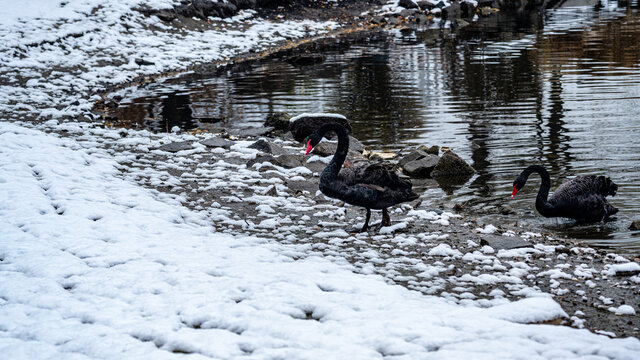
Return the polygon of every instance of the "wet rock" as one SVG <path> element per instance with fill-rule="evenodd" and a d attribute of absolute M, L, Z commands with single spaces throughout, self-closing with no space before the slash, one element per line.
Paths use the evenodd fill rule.
<path fill-rule="evenodd" d="M 629 228 L 631 230 L 640 230 L 640 220 L 634 220 L 631 224 Z"/>
<path fill-rule="evenodd" d="M 470 166 L 462 159 L 457 155 L 451 151 L 446 151 L 441 157 L 431 174 L 432 178 L 443 177 L 462 176 L 467 175 L 471 175 L 475 173 L 475 170 Z"/>
<path fill-rule="evenodd" d="M 435 145 L 428 147 L 425 145 L 420 145 L 417 149 L 423 151 L 428 154 L 439 155 L 439 146 Z"/>
<path fill-rule="evenodd" d="M 415 150 L 417 151 L 413 151 L 399 160 L 398 165 L 401 167 L 412 161 L 418 160 L 420 159 L 428 156 L 428 154 L 422 150 Z"/>
<path fill-rule="evenodd" d="M 266 140 L 261 139 L 248 146 L 248 148 L 255 149 L 267 154 L 277 155 L 281 155 L 288 154 L 282 147 L 276 144 Z"/>
<path fill-rule="evenodd" d="M 231 135 L 242 137 L 256 137 L 265 136 L 275 129 L 272 127 L 261 127 L 259 128 L 253 128 L 233 129 L 229 129 L 228 132 Z"/>
<path fill-rule="evenodd" d="M 352 128 L 348 120 L 344 116 L 337 114 L 330 114 L 326 113 L 312 114 L 303 113 L 290 119 L 290 130 L 293 136 L 296 141 L 303 142 L 312 133 L 323 125 L 329 123 L 337 123 L 343 126 L 349 134 L 352 132 Z M 326 137 L 331 138 L 336 135 L 332 132 L 331 132 L 324 136 Z"/>
<path fill-rule="evenodd" d="M 331 141 L 322 141 L 313 149 L 312 153 L 316 155 L 323 156 L 330 156 L 336 153 L 337 147 L 337 142 Z M 353 137 L 349 136 L 349 146 L 348 157 L 360 157 L 365 148 L 363 144 L 359 141 Z"/>
<path fill-rule="evenodd" d="M 217 137 L 212 137 L 210 138 L 205 140 L 200 143 L 208 147 L 221 148 L 229 149 L 234 143 L 234 142 L 224 139 Z"/>
<path fill-rule="evenodd" d="M 290 120 L 289 122 L 290 117 L 288 113 L 282 112 L 275 112 L 267 115 L 266 121 L 264 123 L 265 126 L 272 127 L 277 130 L 289 130 Z"/>
<path fill-rule="evenodd" d="M 519 248 L 534 247 L 530 242 L 526 241 L 519 237 L 515 236 L 503 236 L 483 235 L 481 238 L 481 245 L 487 245 L 491 247 L 495 250 L 506 250 Z"/>
<path fill-rule="evenodd" d="M 193 148 L 190 142 L 186 141 L 184 142 L 177 142 L 161 145 L 158 149 L 163 151 L 170 152 L 176 152 L 184 150 L 188 150 Z"/>
<path fill-rule="evenodd" d="M 142 66 L 146 66 L 155 65 L 155 63 L 144 59 L 142 58 L 137 58 L 134 60 L 137 65 Z"/>
<path fill-rule="evenodd" d="M 419 177 L 423 178 L 430 177 L 433 170 L 439 161 L 439 157 L 431 154 L 424 154 L 427 156 L 405 163 L 402 167 L 406 174 L 412 177 Z"/>
<path fill-rule="evenodd" d="M 417 3 L 412 0 L 400 0 L 398 3 L 398 5 L 405 8 L 406 9 L 416 9 L 419 7 Z"/>

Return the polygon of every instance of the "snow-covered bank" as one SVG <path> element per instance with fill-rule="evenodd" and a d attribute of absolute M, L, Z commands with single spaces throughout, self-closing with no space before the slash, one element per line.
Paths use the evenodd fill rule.
<path fill-rule="evenodd" d="M 547 320 L 564 315 L 562 310 L 551 298 L 537 297 L 483 309 L 456 305 L 437 297 L 426 296 L 386 282 L 378 276 L 355 274 L 348 265 L 338 265 L 315 256 L 296 260 L 286 254 L 297 253 L 295 245 L 286 246 L 260 237 L 231 236 L 213 232 L 211 227 L 202 226 L 203 217 L 172 201 L 160 200 L 149 191 L 121 178 L 108 152 L 97 149 L 91 154 L 71 139 L 65 139 L 12 124 L 0 123 L 0 225 L 3 235 L 0 252 L 0 350 L 7 359 L 55 358 L 60 359 L 180 358 L 191 352 L 201 358 L 380 358 L 391 355 L 400 358 L 592 358 L 633 359 L 640 350 L 638 339 L 613 339 L 566 327 L 515 323 Z"/>
<path fill-rule="evenodd" d="M 0 36 L 4 39 L 0 44 L 0 109 L 10 118 L 76 116 L 90 110 L 97 97 L 90 99 L 89 95 L 109 84 L 122 83 L 137 76 L 184 68 L 194 63 L 227 59 L 249 50 L 260 51 L 277 42 L 325 32 L 338 26 L 333 22 L 293 21 L 270 22 L 253 17 L 253 11 L 244 11 L 234 18 L 210 23 L 195 20 L 192 29 L 169 26 L 155 16 L 147 17 L 132 9 L 142 6 L 159 9 L 172 7 L 179 0 L 124 0 L 116 1 L 82 0 L 58 1 L 34 0 L 27 3 L 3 4 L 1 9 Z M 138 65 L 136 59 L 142 59 L 152 65 Z"/>

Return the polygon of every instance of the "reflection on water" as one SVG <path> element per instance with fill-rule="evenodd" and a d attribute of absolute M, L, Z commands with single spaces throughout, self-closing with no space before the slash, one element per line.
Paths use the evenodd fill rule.
<path fill-rule="evenodd" d="M 217 78 L 202 78 L 192 74 L 128 91 L 118 111 L 118 118 L 163 132 L 175 125 L 188 129 L 210 123 L 234 127 L 260 126 L 268 113 L 281 110 L 292 114 L 321 111 L 342 113 L 352 121 L 355 135 L 371 148 L 399 151 L 418 144 L 451 146 L 479 172 L 462 187 L 447 195 L 433 183 L 427 183 L 427 196 L 470 205 L 487 222 L 520 223 L 636 254 L 640 251 L 640 238 L 627 230 L 631 219 L 640 217 L 640 58 L 640 17 L 637 0 L 623 6 L 615 2 L 605 2 L 598 6 L 564 8 L 538 16 L 515 17 L 500 13 L 453 34 L 447 29 L 397 30 L 373 34 L 367 44 L 354 44 L 347 49 L 325 53 L 327 59 L 320 64 L 298 67 L 276 60 L 242 71 L 231 71 Z M 565 179 L 578 174 L 608 174 L 620 187 L 619 194 L 610 201 L 621 210 L 617 220 L 603 224 L 574 226 L 566 220 L 540 218 L 533 208 L 539 180 L 533 177 L 515 201 L 510 200 L 511 182 L 524 167 L 535 163 L 542 164 L 551 172 L 553 189 Z"/>

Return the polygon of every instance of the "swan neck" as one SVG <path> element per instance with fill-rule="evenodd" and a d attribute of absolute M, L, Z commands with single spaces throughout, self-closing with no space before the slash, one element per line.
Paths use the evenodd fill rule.
<path fill-rule="evenodd" d="M 334 131 L 337 135 L 338 139 L 338 145 L 335 153 L 327 168 L 322 172 L 326 172 L 333 177 L 337 177 L 338 174 L 346 158 L 348 152 L 349 144 L 349 138 L 346 129 L 338 124 L 331 123 L 323 126 L 322 128 L 325 128 L 324 133 L 325 134 L 330 131 Z"/>
<path fill-rule="evenodd" d="M 548 172 L 541 166 L 536 165 L 532 165 L 527 168 L 523 173 L 525 179 L 528 178 L 530 174 L 534 172 L 538 173 L 541 177 L 541 183 L 536 199 L 536 208 L 540 214 L 547 217 L 552 216 L 555 210 L 554 206 L 548 202 L 548 197 L 550 189 L 550 177 Z"/>

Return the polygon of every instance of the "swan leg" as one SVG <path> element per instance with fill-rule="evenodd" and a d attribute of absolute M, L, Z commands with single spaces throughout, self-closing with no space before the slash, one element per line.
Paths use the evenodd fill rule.
<path fill-rule="evenodd" d="M 369 221 L 371 216 L 371 212 L 370 209 L 366 209 L 366 216 L 365 221 L 362 227 L 363 228 L 358 229 L 358 228 L 348 230 L 349 233 L 356 233 L 365 232 L 368 230 L 369 226 Z"/>
<path fill-rule="evenodd" d="M 375 230 L 375 231 L 379 231 L 382 227 L 391 225 L 390 217 L 387 209 L 386 208 L 382 210 L 382 218 L 381 222 L 376 225 Z"/>

